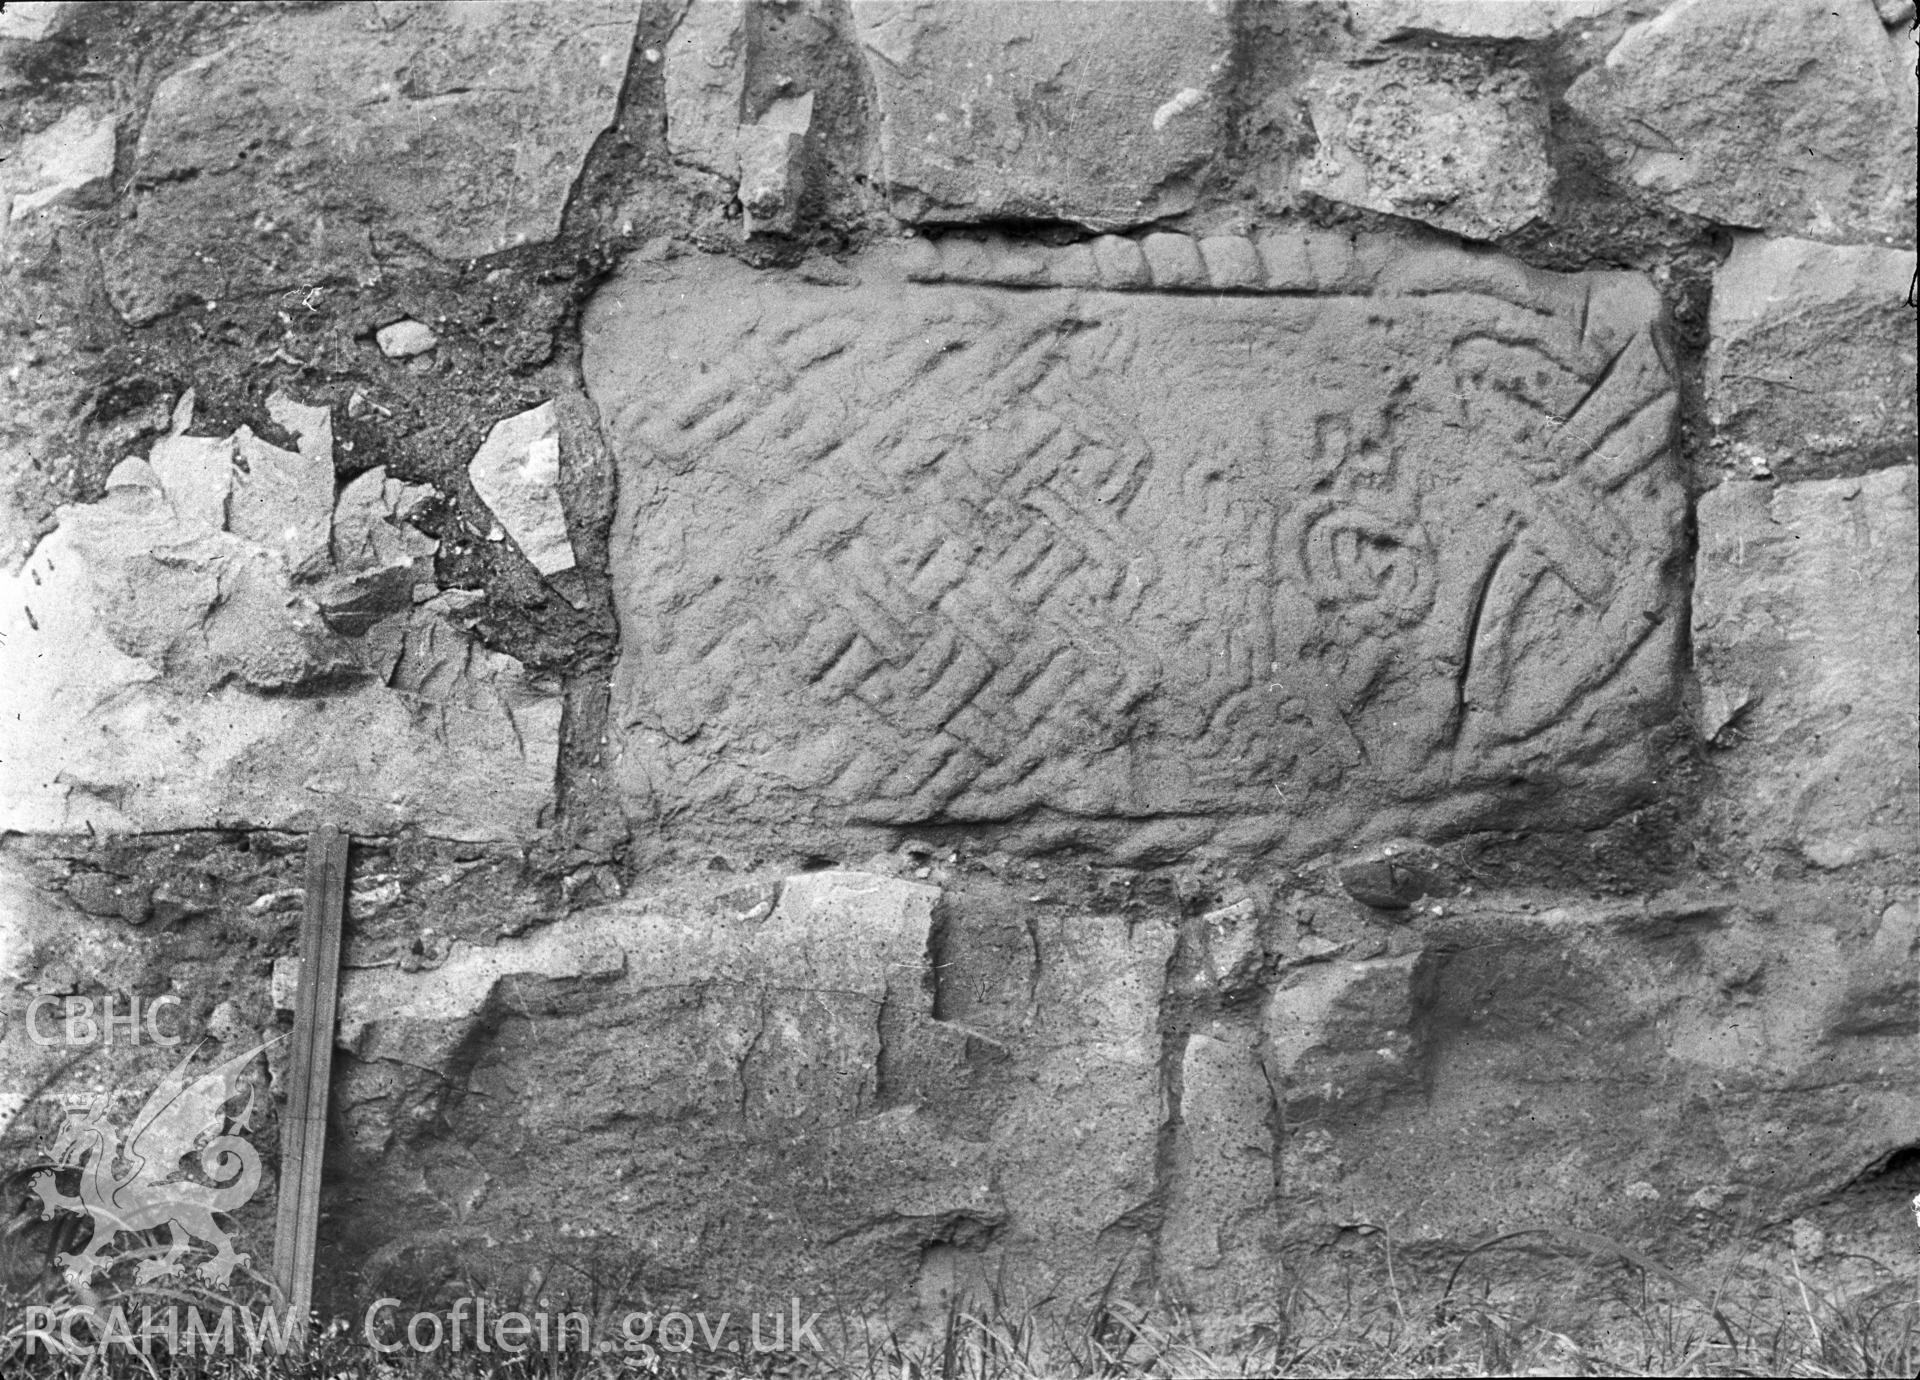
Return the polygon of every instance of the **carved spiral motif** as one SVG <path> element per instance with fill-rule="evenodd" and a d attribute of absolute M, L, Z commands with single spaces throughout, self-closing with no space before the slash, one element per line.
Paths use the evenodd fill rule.
<path fill-rule="evenodd" d="M 1328 506 L 1308 516 L 1301 531 L 1300 557 L 1308 588 L 1319 605 L 1346 614 L 1370 632 L 1416 624 L 1428 614 L 1434 599 L 1435 553 L 1425 529 L 1418 521 L 1342 505 Z"/>

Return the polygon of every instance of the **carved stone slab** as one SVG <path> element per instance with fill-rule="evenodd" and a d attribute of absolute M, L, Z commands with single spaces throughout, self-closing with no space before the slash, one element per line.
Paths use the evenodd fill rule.
<path fill-rule="evenodd" d="M 856 265 L 857 284 L 831 287 L 707 258 L 636 268 L 601 292 L 589 316 L 585 371 L 621 464 L 621 502 L 611 551 L 624 640 L 613 705 L 623 777 L 639 815 L 827 837 L 848 827 L 1002 823 L 1016 845 L 1090 844 L 1138 858 L 1205 844 L 1299 852 L 1368 835 L 1591 823 L 1651 790 L 1649 730 L 1672 719 L 1682 592 L 1675 577 L 1685 506 L 1671 455 L 1675 398 L 1652 286 L 1632 275 L 1551 276 L 1493 257 L 1299 233 L 1271 239 L 1110 238 L 1057 250 L 958 240 L 872 253 Z"/>

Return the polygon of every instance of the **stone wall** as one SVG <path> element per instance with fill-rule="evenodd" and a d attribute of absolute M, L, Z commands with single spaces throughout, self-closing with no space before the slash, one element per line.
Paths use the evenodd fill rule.
<path fill-rule="evenodd" d="M 355 835 L 321 1258 L 325 1300 L 553 1295 L 606 1306 L 799 1298 L 901 1316 L 969 1291 L 1072 1302 L 1115 1288 L 1232 1319 L 1382 1263 L 1433 1282 L 1488 1237 L 1567 1228 L 1679 1266 L 1765 1270 L 1792 1257 L 1845 1291 L 1884 1285 L 1920 1174 L 1920 645 L 1916 645 L 1915 54 L 1903 0 L 1352 0 L 1348 3 L 568 0 L 549 4 L 9 4 L 0 23 L 0 321 L 8 339 L 0 438 L 0 1166 L 17 1207 L 75 1099 L 126 1118 L 178 1052 L 149 1044 L 36 1042 L 28 1009 L 175 998 L 187 1032 L 238 1052 L 286 1028 L 305 830 L 331 823 Z M 1504 1288 L 1568 1292 L 1602 1315 L 1627 1282 L 1609 1259 L 1489 1251 L 1471 1265 Z M 235 1234 L 268 1258 L 272 1173 Z M 255 1126 L 271 1172 L 277 1117 Z"/>

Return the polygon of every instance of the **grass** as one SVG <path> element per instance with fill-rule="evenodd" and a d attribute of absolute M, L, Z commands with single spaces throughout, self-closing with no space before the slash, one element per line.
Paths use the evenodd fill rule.
<path fill-rule="evenodd" d="M 227 1305 L 257 1314 L 273 1302 L 272 1284 L 251 1269 L 236 1273 L 233 1289 L 118 1285 L 159 1244 L 127 1252 L 98 1290 L 74 1290 L 51 1266 L 62 1240 L 22 1213 L 0 1227 L 0 1378 L 200 1380 L 389 1380 L 432 1375 L 464 1380 L 612 1380 L 616 1377 L 790 1377 L 794 1380 L 1014 1380 L 1106 1378 L 1556 1375 L 1868 1377 L 1920 1375 L 1920 1266 L 1910 1259 L 1897 1269 L 1859 1259 L 1846 1293 L 1809 1279 L 1791 1255 L 1783 1273 L 1754 1268 L 1712 1283 L 1690 1278 L 1607 1237 L 1567 1227 L 1532 1226 L 1504 1234 L 1414 1275 L 1384 1230 L 1362 1239 L 1356 1252 L 1292 1272 L 1282 1295 L 1236 1317 L 1196 1317 L 1170 1297 L 1140 1302 L 1109 1294 L 1087 1306 L 1023 1305 L 992 1290 L 908 1331 L 850 1312 L 820 1322 L 821 1348 L 765 1352 L 708 1348 L 690 1324 L 685 1350 L 652 1337 L 645 1349 L 480 1355 L 474 1351 L 380 1354 L 360 1334 L 360 1319 L 314 1320 L 304 1351 L 250 1353 L 236 1327 L 237 1350 L 215 1358 L 170 1349 L 163 1337 L 145 1350 L 119 1342 L 96 1354 L 54 1354 L 28 1341 L 28 1308 L 120 1310 L 137 1331 L 142 1309 L 197 1308 L 209 1319 Z M 593 1319 L 595 1338 L 621 1338 L 620 1318 L 603 1302 Z M 1557 1262 L 1575 1267 L 1575 1284 L 1544 1292 Z M 745 1341 L 745 1324 L 736 1319 L 732 1336 Z M 1533 1258 L 1514 1269 L 1519 1250 Z"/>
<path fill-rule="evenodd" d="M 57 1281 L 0 1303 L 0 1374 L 67 1380 L 127 1377 L 182 1380 L 232 1376 L 272 1380 L 391 1380 L 414 1376 L 552 1378 L 683 1376 L 845 1377 L 849 1380 L 1028 1380 L 1045 1377 L 1624 1375 L 1631 1376 L 1910 1376 L 1920 1372 L 1920 1306 L 1913 1270 L 1864 1295 L 1842 1299 L 1821 1291 L 1792 1266 L 1787 1276 L 1704 1290 L 1652 1262 L 1625 1260 L 1625 1305 L 1612 1327 L 1584 1332 L 1555 1324 L 1548 1306 L 1470 1296 L 1458 1267 L 1444 1289 L 1418 1298 L 1364 1284 L 1315 1295 L 1298 1288 L 1265 1313 L 1201 1322 L 1165 1298 L 1147 1307 L 1111 1299 L 1082 1310 L 1016 1308 L 994 1298 L 954 1304 L 933 1326 L 906 1334 L 851 1317 L 821 1327 L 824 1350 L 744 1356 L 703 1349 L 696 1334 L 690 1350 L 480 1356 L 471 1350 L 427 1357 L 376 1354 L 346 1319 L 317 1327 L 304 1353 L 196 1357 L 115 1345 L 102 1356 L 25 1354 L 23 1310 L 30 1303 L 59 1307 L 79 1301 Z M 94 1302 L 138 1318 L 139 1308 L 262 1302 L 214 1293 L 150 1289 L 103 1294 Z"/>

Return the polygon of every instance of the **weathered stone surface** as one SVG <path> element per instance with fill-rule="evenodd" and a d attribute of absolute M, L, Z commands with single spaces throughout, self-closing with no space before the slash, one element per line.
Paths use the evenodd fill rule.
<path fill-rule="evenodd" d="M 23 139 L 16 155 L 0 165 L 0 198 L 12 195 L 11 218 L 20 218 L 48 205 L 101 197 L 114 170 L 116 121 L 112 116 L 97 116 L 85 105 L 71 108 L 51 127 Z"/>
<path fill-rule="evenodd" d="M 611 557 L 624 647 L 614 696 L 625 790 L 646 813 L 779 829 L 1052 818 L 1032 838 L 1130 839 L 1125 856 L 1181 851 L 1216 835 L 1228 846 L 1310 848 L 1521 818 L 1532 828 L 1602 815 L 1647 787 L 1648 729 L 1672 712 L 1682 504 L 1669 453 L 1674 402 L 1650 286 L 1626 277 L 1558 278 L 1490 257 L 1429 253 L 1383 265 L 1375 294 L 1212 298 L 909 287 L 880 255 L 860 261 L 861 288 L 824 289 L 714 261 L 628 275 L 604 289 L 590 312 L 584 369 L 625 468 Z M 1085 249 L 1026 255 L 1037 274 Z M 1350 282 L 1352 247 L 1327 275 Z"/>
<path fill-rule="evenodd" d="M 1100 1289 L 1121 1259 L 1146 1263 L 1153 1243 L 1146 1219 L 1157 1190 L 1155 1159 L 1161 1127 L 1168 1115 L 1160 1068 L 1159 1002 L 1175 938 L 1170 929 L 1145 928 L 1132 934 L 1110 917 L 1034 917 L 1034 1015 L 1020 1033 L 1022 1080 L 988 1132 L 997 1178 L 1011 1219 L 1003 1247 L 1035 1296 L 1084 1297 Z M 991 1262 L 978 1261 L 975 1290 L 988 1284 Z"/>
<path fill-rule="evenodd" d="M 867 873 L 826 872 L 787 878 L 769 892 L 778 902 L 743 908 L 738 891 L 696 907 L 630 901 L 577 914 L 532 935 L 488 947 L 457 943 L 432 971 L 352 970 L 343 986 L 341 1108 L 357 1173 L 393 1186 L 446 1172 L 450 1141 L 403 1114 L 419 1105 L 457 1130 L 458 1162 L 493 1187 L 461 1227 L 507 1242 L 551 1243 L 551 1218 L 533 1213 L 564 1181 L 576 1233 L 647 1245 L 650 1286 L 745 1298 L 775 1287 L 892 1301 L 917 1287 L 929 1297 L 990 1281 L 1037 1296 L 1097 1293 L 1119 1263 L 1147 1266 L 1161 1122 L 1159 999 L 1174 938 L 1170 928 L 1083 917 L 943 915 L 937 888 Z M 1196 1071 L 1196 1168 L 1188 1201 L 1196 1242 L 1212 1205 L 1204 1191 L 1239 1178 L 1240 1134 L 1214 1122 L 1239 1096 L 1199 1096 L 1212 1075 Z M 385 1209 L 336 1219 L 369 1250 L 404 1245 Z M 1196 1065 L 1233 1081 L 1232 1063 L 1196 1056 Z"/>
<path fill-rule="evenodd" d="M 474 489 L 541 575 L 551 575 L 573 568 L 575 561 L 560 497 L 560 438 L 552 402 L 497 422 L 468 466 Z"/>
<path fill-rule="evenodd" d="M 1078 0 L 939 6 L 908 0 L 854 0 L 854 20 L 880 102 L 883 171 L 896 214 L 914 221 L 951 222 L 1018 219 L 1066 219 L 1097 229 L 1125 228 L 1180 213 L 1194 206 L 1200 176 L 1219 146 L 1233 36 L 1227 7 L 1210 4 L 1162 4 L 1131 0 Z"/>
<path fill-rule="evenodd" d="M 1577 1223 L 1617 1240 L 1676 1243 L 1685 1231 L 1721 1230 L 1733 1219 L 1782 1221 L 1920 1137 L 1920 1099 L 1904 1069 L 1915 1026 L 1912 900 L 1864 909 L 1789 887 L 1773 891 L 1764 912 L 1725 906 L 1574 906 L 1537 913 L 1471 905 L 1429 936 L 1432 949 L 1398 958 L 1304 968 L 1272 998 L 1265 1059 L 1280 1099 L 1286 1230 L 1303 1234 L 1366 1222 L 1390 1232 L 1403 1259 L 1457 1262 L 1459 1250 L 1528 1223 Z"/>
<path fill-rule="evenodd" d="M 664 51 L 668 148 L 676 160 L 721 177 L 733 179 L 738 174 L 737 130 L 746 119 L 744 105 L 747 69 L 746 0 L 700 0 L 687 6 Z"/>
<path fill-rule="evenodd" d="M 1720 761 L 1728 789 L 1731 828 L 1761 847 L 1785 847 L 1829 868 L 1881 856 L 1914 857 L 1920 830 L 1920 645 L 1913 614 L 1920 589 L 1920 525 L 1916 524 L 1915 471 L 1903 466 L 1863 476 L 1777 486 L 1729 481 L 1701 499 L 1693 641 L 1704 701 L 1703 735 L 1728 747 Z"/>
<path fill-rule="evenodd" d="M 298 434 L 305 456 L 277 450 L 244 431 L 230 438 L 164 437 L 141 468 L 123 465 L 99 503 L 66 507 L 22 571 L 0 578 L 0 757 L 6 764 L 0 828 L 27 831 L 178 829 L 240 824 L 301 828 L 319 819 L 367 833 L 418 821 L 431 833 L 470 838 L 519 837 L 535 826 L 549 799 L 560 715 L 557 695 L 530 682 L 516 661 L 481 650 L 450 624 L 451 600 L 431 597 L 431 541 L 403 524 L 407 490 L 375 471 L 335 503 L 325 412 L 276 398 L 275 416 Z"/>
<path fill-rule="evenodd" d="M 1472 239 L 1492 239 L 1516 230 L 1547 210 L 1554 177 L 1546 149 L 1548 122 L 1545 101 L 1529 75 L 1456 55 L 1427 55 L 1358 68 L 1327 64 L 1317 68 L 1306 90 L 1319 143 L 1317 155 L 1302 171 L 1301 190 L 1345 203 L 1420 220 Z"/>
<path fill-rule="evenodd" d="M 553 237 L 586 152 L 613 117 L 635 30 L 636 0 L 571 0 L 567 4 L 415 3 L 373 12 L 357 6 L 261 12 L 226 45 L 161 80 L 142 129 L 134 166 L 136 215 L 117 238 L 106 262 L 108 288 L 118 309 L 133 321 L 149 320 L 184 300 L 371 275 L 378 264 L 374 241 L 403 236 L 445 259 L 462 259 Z"/>
<path fill-rule="evenodd" d="M 1920 453 L 1920 409 L 1916 402 L 1917 362 L 1913 310 L 1905 301 L 1917 266 L 1914 252 L 1862 246 L 1832 246 L 1791 239 L 1741 238 L 1714 280 L 1706 393 L 1717 435 L 1731 446 L 1736 470 L 1788 479 L 1821 478 L 1914 460 Z"/>
<path fill-rule="evenodd" d="M 1916 103 L 1911 49 L 1889 38 L 1869 0 L 1768 0 L 1680 0 L 1627 33 L 1599 68 L 1581 77 L 1568 92 L 1569 105 L 1601 129 L 1621 176 L 1683 210 L 1732 225 L 1825 239 L 1895 238 L 1913 242 Z"/>
<path fill-rule="evenodd" d="M 1622 0 L 1350 0 L 1349 8 L 1356 31 L 1371 39 L 1388 40 L 1419 34 L 1459 38 L 1532 41 L 1547 38 L 1584 21 L 1600 18 L 1618 7 Z"/>

